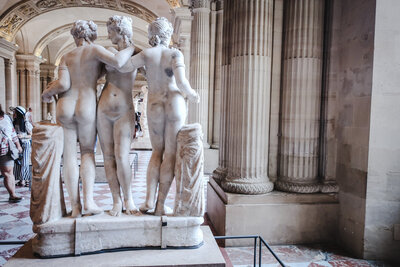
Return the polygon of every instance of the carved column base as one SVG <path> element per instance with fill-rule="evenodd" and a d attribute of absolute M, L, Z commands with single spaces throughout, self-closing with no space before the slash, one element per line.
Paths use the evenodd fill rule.
<path fill-rule="evenodd" d="M 212 178 L 220 185 L 221 183 L 225 178 L 227 174 L 227 172 L 226 168 L 223 168 L 219 166 L 218 168 L 214 170 L 212 174 Z"/>
<path fill-rule="evenodd" d="M 339 188 L 336 182 L 334 181 L 328 181 L 330 182 L 326 182 L 321 185 L 321 192 L 324 193 L 337 193 L 339 192 Z"/>
<path fill-rule="evenodd" d="M 321 188 L 321 184 L 317 182 L 311 183 L 310 182 L 306 183 L 296 183 L 285 181 L 277 181 L 275 184 L 275 189 L 281 191 L 297 193 L 315 193 L 320 192 Z"/>
<path fill-rule="evenodd" d="M 253 180 L 245 179 L 236 179 L 238 180 L 230 181 L 223 181 L 221 182 L 221 186 L 226 192 L 244 194 L 256 195 L 257 194 L 264 194 L 270 192 L 274 189 L 274 185 L 273 183 L 269 181 L 261 182 L 254 182 Z"/>

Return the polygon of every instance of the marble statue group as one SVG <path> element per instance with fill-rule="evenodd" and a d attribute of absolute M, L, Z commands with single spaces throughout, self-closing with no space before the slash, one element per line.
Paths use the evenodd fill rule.
<path fill-rule="evenodd" d="M 52 101 L 54 95 L 58 93 L 57 120 L 62 125 L 64 134 L 64 172 L 65 182 L 72 204 L 72 216 L 76 217 L 82 214 L 97 214 L 103 211 L 93 202 L 93 188 L 95 176 L 94 149 L 97 132 L 104 155 L 104 165 L 113 200 L 113 207 L 109 214 L 117 216 L 122 212 L 124 202 L 126 214 L 134 214 L 138 212 L 131 193 L 131 172 L 128 159 L 133 133 L 134 111 L 132 100 L 132 90 L 138 68 L 144 67 L 149 90 L 148 105 L 148 120 L 151 142 L 153 150 L 147 173 L 147 190 L 146 201 L 139 209 L 144 212 L 154 209 L 156 215 L 164 214 L 164 203 L 174 176 L 177 145 L 177 134 L 184 124 L 186 117 L 186 109 L 185 96 L 189 101 L 198 102 L 200 97 L 191 87 L 185 76 L 185 67 L 182 54 L 178 49 L 168 48 L 173 30 L 171 23 L 166 18 L 159 18 L 150 24 L 148 30 L 149 43 L 152 47 L 132 57 L 134 50 L 132 38 L 132 19 L 121 16 L 113 16 L 107 21 L 108 37 L 117 48 L 106 49 L 93 43 L 97 36 L 97 26 L 91 21 L 76 21 L 71 31 L 77 48 L 63 56 L 59 68 L 58 80 L 51 83 L 42 95 L 43 101 Z M 104 74 L 103 69 L 106 73 L 106 84 L 96 106 L 96 80 Z M 81 154 L 81 165 L 78 169 L 76 146 L 71 145 L 79 139 Z M 82 179 L 83 197 L 83 210 L 79 195 L 79 175 Z M 155 201 L 157 186 L 158 190 L 157 202 Z M 122 190 L 124 200 L 120 199 Z"/>
<path fill-rule="evenodd" d="M 74 23 L 71 32 L 77 47 L 63 56 L 58 67 L 58 79 L 50 83 L 42 95 L 43 102 L 51 102 L 57 94 L 57 124 L 39 123 L 34 127 L 32 142 L 32 155 L 33 177 L 30 215 L 34 224 L 33 229 L 37 234 L 32 243 L 33 251 L 41 256 L 78 255 L 83 253 L 123 247 L 170 246 L 198 246 L 203 238 L 200 226 L 203 221 L 204 205 L 203 174 L 203 155 L 202 132 L 199 124 L 185 125 L 187 111 L 186 100 L 199 103 L 199 96 L 186 79 L 183 55 L 178 49 L 168 48 L 173 30 L 171 23 L 166 18 L 158 18 L 148 25 L 148 35 L 150 47 L 134 55 L 132 21 L 129 17 L 113 16 L 107 21 L 108 37 L 115 46 L 108 49 L 94 43 L 97 36 L 97 26 L 91 21 L 78 20 Z M 138 68 L 145 74 L 148 86 L 147 116 L 152 152 L 147 172 L 147 189 L 145 202 L 137 209 L 132 196 L 132 173 L 128 159 L 134 130 L 135 112 L 131 95 Z M 113 208 L 105 213 L 96 205 L 93 195 L 96 168 L 94 153 L 96 135 L 98 135 L 104 158 L 104 166 L 113 201 Z M 176 191 L 174 212 L 166 217 L 165 200 L 174 178 L 176 179 Z M 67 215 L 60 173 L 61 163 L 64 183 L 71 203 L 71 213 Z M 96 96 L 97 80 L 105 74 L 106 82 L 98 102 Z M 80 167 L 77 158 L 77 144 L 78 140 L 81 154 Z M 79 180 L 82 184 L 83 205 L 81 205 Z"/>

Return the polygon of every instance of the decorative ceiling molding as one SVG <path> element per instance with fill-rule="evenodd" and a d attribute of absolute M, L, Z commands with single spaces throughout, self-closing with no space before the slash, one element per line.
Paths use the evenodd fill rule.
<path fill-rule="evenodd" d="M 150 23 L 152 21 L 158 16 L 146 8 L 136 3 L 129 0 L 25 0 L 19 2 L 11 7 L 0 16 L 0 37 L 2 37 L 8 41 L 12 41 L 19 30 L 23 25 L 33 18 L 42 14 L 48 12 L 58 9 L 73 7 L 90 7 L 101 8 L 123 12 L 144 20 Z"/>
<path fill-rule="evenodd" d="M 181 7 L 180 1 L 178 0 L 166 0 L 172 9 L 173 8 Z"/>

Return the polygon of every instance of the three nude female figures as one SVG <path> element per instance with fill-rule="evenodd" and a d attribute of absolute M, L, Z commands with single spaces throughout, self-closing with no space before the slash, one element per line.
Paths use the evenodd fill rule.
<path fill-rule="evenodd" d="M 97 214 L 103 212 L 93 201 L 93 190 L 95 175 L 94 149 L 96 133 L 96 125 L 104 157 L 105 169 L 113 199 L 113 207 L 109 214 L 116 216 L 120 215 L 123 205 L 120 188 L 123 192 L 126 214 L 137 214 L 138 210 L 133 201 L 131 190 L 131 173 L 128 157 L 133 134 L 134 110 L 131 95 L 137 68 L 145 67 L 149 91 L 147 110 L 150 137 L 153 150 L 147 172 L 147 185 L 146 202 L 139 208 L 144 213 L 154 208 L 157 185 L 160 186 L 154 215 L 164 215 L 164 203 L 174 176 L 174 171 L 176 148 L 176 137 L 186 118 L 186 106 L 184 96 L 190 101 L 199 102 L 199 96 L 191 87 L 185 76 L 183 56 L 178 50 L 168 48 L 173 29 L 171 23 L 164 18 L 159 18 L 150 24 L 148 30 L 149 42 L 152 48 L 146 49 L 133 57 L 132 28 L 130 17 L 112 16 L 107 23 L 108 33 L 113 44 L 117 45 L 119 52 L 114 49 L 108 50 L 93 43 L 97 36 L 97 26 L 91 21 L 76 21 L 71 31 L 77 46 L 74 50 L 64 55 L 59 66 L 58 80 L 51 83 L 41 96 L 44 102 L 52 101 L 53 95 L 58 94 L 59 98 L 57 105 L 57 120 L 64 128 L 64 179 L 72 204 L 72 217 L 77 217 L 83 214 Z M 106 83 L 97 106 L 97 118 L 96 115 L 96 81 L 101 76 L 103 65 L 107 70 Z M 81 166 L 79 171 L 76 155 L 76 142 L 79 138 L 81 153 Z M 83 211 L 79 195 L 79 175 L 82 179 L 83 197 Z"/>

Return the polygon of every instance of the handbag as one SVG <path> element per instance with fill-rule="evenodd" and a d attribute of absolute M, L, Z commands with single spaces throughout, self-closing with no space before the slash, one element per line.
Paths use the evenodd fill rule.
<path fill-rule="evenodd" d="M 6 141 L 8 144 L 8 152 L 4 155 L 8 155 L 14 160 L 15 160 L 19 158 L 19 152 L 16 146 L 12 140 L 7 137 L 4 132 L 2 128 L 1 130 L 2 136 L 1 145 L 2 149 L 5 144 Z"/>
<path fill-rule="evenodd" d="M 19 157 L 19 152 L 16 146 L 12 140 L 11 141 L 8 137 L 7 140 L 8 138 L 9 149 L 8 153 L 10 157 L 14 160 L 18 159 Z"/>

